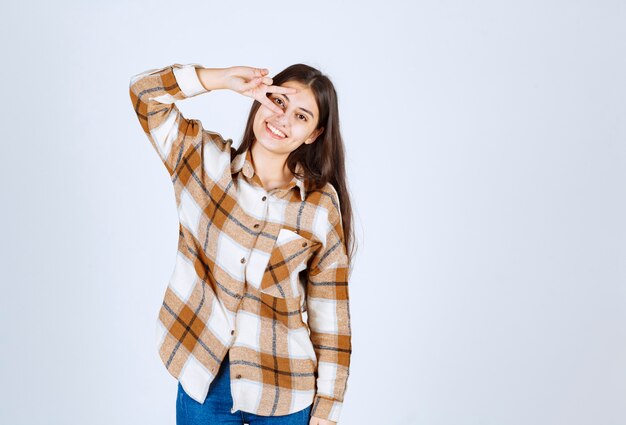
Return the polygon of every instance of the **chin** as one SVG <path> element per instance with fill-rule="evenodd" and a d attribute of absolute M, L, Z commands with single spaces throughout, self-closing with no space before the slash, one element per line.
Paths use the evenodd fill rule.
<path fill-rule="evenodd" d="M 281 149 L 281 146 L 277 145 L 276 140 L 269 140 L 265 137 L 259 137 L 255 134 L 255 143 L 256 143 L 265 150 L 277 155 L 281 155 L 290 153 L 288 151 L 284 151 L 284 149 Z"/>

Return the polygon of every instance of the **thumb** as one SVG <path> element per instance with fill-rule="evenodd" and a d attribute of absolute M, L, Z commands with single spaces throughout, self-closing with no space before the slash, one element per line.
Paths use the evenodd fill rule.
<path fill-rule="evenodd" d="M 268 74 L 269 70 L 266 68 L 244 67 L 243 67 L 242 71 L 242 76 L 247 79 L 251 79 L 261 77 L 263 77 Z"/>

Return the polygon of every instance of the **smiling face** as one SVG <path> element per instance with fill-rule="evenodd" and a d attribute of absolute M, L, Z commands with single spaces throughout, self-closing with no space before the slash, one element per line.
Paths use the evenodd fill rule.
<path fill-rule="evenodd" d="M 296 88 L 298 92 L 291 94 L 270 93 L 269 98 L 285 112 L 281 115 L 274 112 L 262 104 L 256 112 L 253 124 L 253 129 L 255 137 L 255 143 L 258 142 L 259 146 L 275 155 L 287 155 L 296 149 L 303 143 L 311 144 L 322 133 L 323 128 L 316 130 L 319 117 L 319 110 L 312 90 L 307 86 L 296 81 L 288 81 L 280 85 L 286 87 Z"/>

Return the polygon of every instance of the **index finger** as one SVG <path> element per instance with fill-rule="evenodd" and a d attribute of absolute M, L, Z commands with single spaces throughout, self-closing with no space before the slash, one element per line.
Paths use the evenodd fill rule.
<path fill-rule="evenodd" d="M 299 91 L 297 90 L 299 89 L 294 88 L 278 86 L 272 85 L 273 86 L 268 86 L 266 89 L 267 92 L 275 93 L 288 94 L 293 94 Z"/>

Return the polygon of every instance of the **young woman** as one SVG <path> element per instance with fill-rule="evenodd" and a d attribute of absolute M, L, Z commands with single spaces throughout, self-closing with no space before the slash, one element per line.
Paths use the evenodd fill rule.
<path fill-rule="evenodd" d="M 326 425 L 338 422 L 347 385 L 351 352 L 351 334 L 348 289 L 348 278 L 353 248 L 352 211 L 345 177 L 344 148 L 340 133 L 336 90 L 329 79 L 315 68 L 302 64 L 292 65 L 270 79 L 267 69 L 239 66 L 227 68 L 205 68 L 198 64 L 174 65 L 147 71 L 130 78 L 130 98 L 142 128 L 172 177 L 179 218 L 179 240 L 176 262 L 158 315 L 156 341 L 159 354 L 169 373 L 178 379 L 177 424 L 210 424 Z M 218 133 L 204 129 L 200 121 L 183 117 L 174 102 L 218 89 L 228 89 L 254 99 L 240 146 L 236 149 Z"/>

